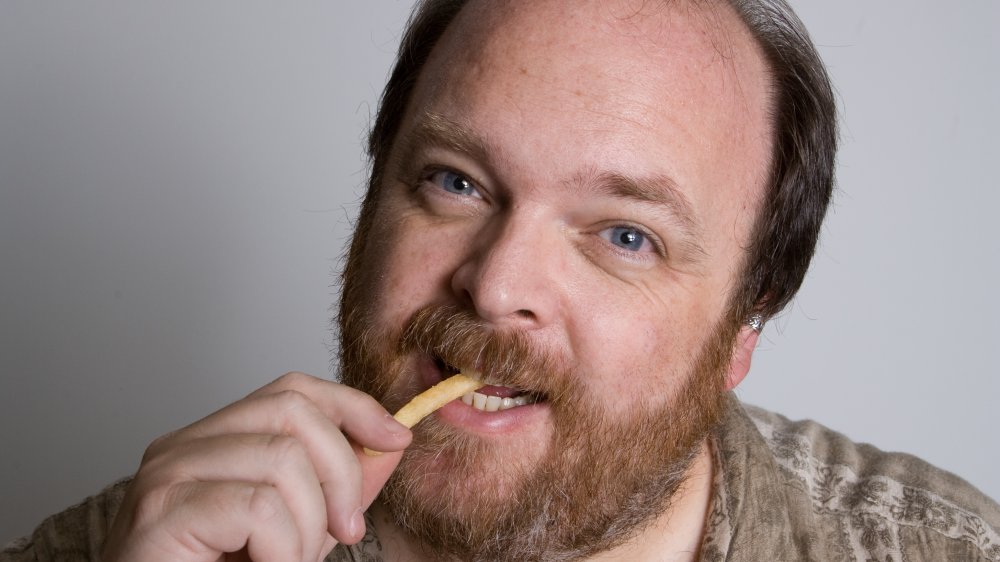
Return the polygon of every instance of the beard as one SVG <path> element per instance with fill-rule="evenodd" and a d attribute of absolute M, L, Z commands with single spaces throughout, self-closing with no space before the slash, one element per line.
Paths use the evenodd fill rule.
<path fill-rule="evenodd" d="M 571 560 L 614 548 L 631 538 L 671 507 L 671 500 L 685 481 L 688 468 L 720 416 L 724 401 L 724 368 L 728 365 L 737 328 L 716 328 L 674 396 L 669 400 L 641 387 L 634 390 L 639 398 L 626 413 L 616 412 L 582 382 L 587 377 L 553 354 L 537 349 L 522 332 L 489 330 L 469 311 L 448 307 L 428 307 L 417 312 L 403 328 L 379 329 L 369 316 L 371 308 L 356 304 L 341 311 L 341 374 L 344 383 L 371 394 L 392 412 L 422 389 L 415 386 L 415 375 L 404 371 L 408 360 L 419 354 L 429 354 L 441 364 L 482 366 L 482 381 L 531 391 L 551 412 L 552 428 L 538 455 L 513 444 L 502 445 L 444 424 L 431 415 L 414 428 L 414 439 L 379 497 L 397 525 L 443 560 L 449 555 L 460 560 Z M 719 326 L 739 326 L 731 322 L 720 322 Z"/>

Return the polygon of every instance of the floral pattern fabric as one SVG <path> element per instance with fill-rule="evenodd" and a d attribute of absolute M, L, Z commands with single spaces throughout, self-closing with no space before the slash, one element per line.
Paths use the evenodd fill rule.
<path fill-rule="evenodd" d="M 907 454 L 883 452 L 869 445 L 856 443 L 812 421 L 794 422 L 776 414 L 732 400 L 723 423 L 713 437 L 715 483 L 701 559 L 706 561 L 777 560 L 910 562 L 920 560 L 1000 561 L 1000 506 L 961 479 Z"/>

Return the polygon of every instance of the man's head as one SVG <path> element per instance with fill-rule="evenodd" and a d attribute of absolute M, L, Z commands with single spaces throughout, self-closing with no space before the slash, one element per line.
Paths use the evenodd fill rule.
<path fill-rule="evenodd" d="M 497 395 L 525 392 L 538 403 L 491 414 L 453 403 L 418 429 L 415 444 L 387 489 L 386 499 L 400 524 L 421 538 L 459 553 L 471 548 L 491 556 L 546 551 L 546 560 L 609 547 L 664 510 L 717 416 L 724 389 L 737 385 L 748 367 L 756 334 L 740 324 L 752 310 L 770 314 L 785 304 L 800 284 L 830 192 L 834 137 L 829 87 L 808 42 L 791 26 L 747 23 L 774 19 L 766 10 L 720 2 L 569 2 L 533 0 L 529 2 L 428 2 L 411 23 L 371 136 L 372 180 L 348 259 L 341 312 L 342 370 L 345 381 L 370 392 L 392 407 L 444 376 L 452 366 L 482 369 Z"/>
<path fill-rule="evenodd" d="M 832 192 L 837 138 L 834 98 L 826 71 L 801 22 L 784 0 L 722 0 L 729 4 L 755 39 L 767 63 L 772 87 L 771 120 L 774 136 L 765 197 L 757 216 L 743 268 L 731 301 L 735 319 L 741 319 L 756 310 L 766 319 L 783 309 L 797 292 L 808 268 Z M 374 125 L 369 135 L 368 152 L 372 165 L 369 186 L 358 224 L 362 226 L 369 222 L 388 157 L 418 76 L 437 41 L 468 0 L 423 0 L 413 14 L 401 43 L 397 60 L 385 89 Z M 360 254 L 356 236 L 348 259 Z M 671 4 L 677 0 L 655 0 L 646 4 Z"/>

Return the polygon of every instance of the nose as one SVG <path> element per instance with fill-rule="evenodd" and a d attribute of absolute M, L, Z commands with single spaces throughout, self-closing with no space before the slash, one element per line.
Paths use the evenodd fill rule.
<path fill-rule="evenodd" d="M 560 285 L 557 273 L 560 269 L 558 232 L 528 218 L 520 219 L 509 217 L 503 223 L 490 226 L 480 231 L 471 245 L 471 250 L 452 276 L 452 289 L 465 306 L 470 306 L 485 321 L 497 327 L 513 327 L 527 330 L 540 328 L 553 321 L 558 306 Z"/>

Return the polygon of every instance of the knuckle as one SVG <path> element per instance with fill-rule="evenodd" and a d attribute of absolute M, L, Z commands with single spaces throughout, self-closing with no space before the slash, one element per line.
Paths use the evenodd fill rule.
<path fill-rule="evenodd" d="M 169 444 L 175 432 L 171 432 L 155 439 L 148 445 L 143 454 L 141 461 L 142 464 L 146 464 L 159 456 L 163 451 L 169 447 Z"/>
<path fill-rule="evenodd" d="M 135 501 L 132 516 L 132 521 L 135 527 L 145 527 L 160 519 L 180 500 L 176 488 L 164 485 L 147 488 L 141 491 Z"/>
<path fill-rule="evenodd" d="M 280 468 L 289 468 L 295 466 L 299 466 L 308 461 L 308 456 L 302 443 L 295 438 L 283 435 L 271 435 L 266 446 L 276 465 Z"/>
<path fill-rule="evenodd" d="M 303 408 L 310 406 L 312 402 L 306 395 L 299 391 L 295 390 L 283 390 L 273 395 L 272 399 L 276 401 L 283 410 L 291 410 Z"/>
<path fill-rule="evenodd" d="M 264 485 L 250 487 L 246 501 L 246 509 L 248 514 L 258 523 L 270 525 L 283 523 L 286 517 L 286 512 L 280 494 L 274 487 Z"/>
<path fill-rule="evenodd" d="M 267 400 L 271 401 L 270 408 L 273 412 L 275 420 L 279 422 L 280 427 L 279 431 L 283 434 L 298 434 L 309 420 L 315 418 L 317 414 L 317 407 L 307 395 L 296 390 L 283 390 L 267 397 Z"/>
<path fill-rule="evenodd" d="M 280 376 L 275 382 L 278 387 L 285 388 L 298 388 L 310 383 L 314 380 L 314 377 L 298 371 L 290 371 Z"/>
<path fill-rule="evenodd" d="M 136 486 L 140 485 L 146 488 L 150 488 L 162 485 L 167 485 L 174 481 L 174 477 L 169 458 L 170 455 L 165 451 L 158 451 L 154 454 L 144 455 L 143 459 L 133 478 L 133 485 Z"/>

